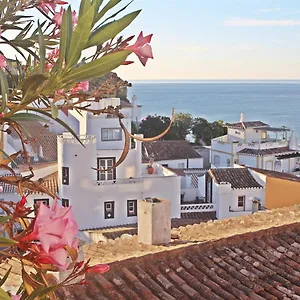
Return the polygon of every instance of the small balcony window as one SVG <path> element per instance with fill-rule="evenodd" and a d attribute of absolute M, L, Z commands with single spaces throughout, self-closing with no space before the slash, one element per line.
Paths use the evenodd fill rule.
<path fill-rule="evenodd" d="M 101 140 L 104 141 L 122 141 L 122 135 L 121 128 L 102 128 L 101 131 Z"/>
<path fill-rule="evenodd" d="M 45 206 L 49 206 L 49 199 L 34 199 L 34 204 L 39 206 L 42 202 Z"/>
<path fill-rule="evenodd" d="M 65 207 L 69 207 L 69 199 L 64 199 L 63 197 L 62 202 L 62 206 Z"/>
<path fill-rule="evenodd" d="M 238 196 L 238 208 L 243 208 L 241 209 L 245 210 L 245 196 Z"/>
<path fill-rule="evenodd" d="M 137 200 L 128 200 L 127 203 L 127 215 L 128 217 L 137 216 Z"/>
<path fill-rule="evenodd" d="M 104 202 L 104 215 L 105 219 L 113 219 L 114 217 L 114 201 L 110 201 L 108 202 Z"/>
<path fill-rule="evenodd" d="M 65 185 L 69 185 L 69 168 L 67 167 L 62 167 L 62 184 Z"/>

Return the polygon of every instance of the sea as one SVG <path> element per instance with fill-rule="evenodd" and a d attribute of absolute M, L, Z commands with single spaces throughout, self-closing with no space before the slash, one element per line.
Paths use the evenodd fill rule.
<path fill-rule="evenodd" d="M 269 81 L 218 81 L 191 80 L 187 81 L 131 81 L 132 87 L 128 89 L 128 96 L 130 100 L 133 95 L 136 95 L 138 104 L 142 105 L 142 116 L 153 115 L 161 115 L 170 116 L 173 107 L 176 113 L 190 113 L 194 117 L 204 117 L 209 121 L 222 120 L 225 122 L 238 122 L 240 119 L 240 114 L 243 112 L 245 116 L 245 121 L 250 121 L 259 120 L 276 127 L 286 126 L 294 130 L 297 136 L 300 137 L 300 80 L 289 81 L 285 80 Z"/>

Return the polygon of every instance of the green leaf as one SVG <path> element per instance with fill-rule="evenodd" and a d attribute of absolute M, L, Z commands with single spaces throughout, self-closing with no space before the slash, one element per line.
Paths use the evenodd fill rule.
<path fill-rule="evenodd" d="M 46 57 L 45 59 L 46 53 L 45 41 L 44 38 L 43 33 L 40 26 L 39 21 L 38 23 L 39 41 L 39 45 L 40 63 L 40 71 L 42 74 L 45 70 L 45 65 Z"/>
<path fill-rule="evenodd" d="M 79 13 L 78 15 L 80 16 L 84 15 L 89 8 L 90 8 L 91 4 L 94 4 L 89 0 L 81 0 L 80 6 Z"/>
<path fill-rule="evenodd" d="M 112 8 L 122 1 L 123 0 L 110 0 L 105 6 L 98 14 L 98 15 L 95 16 L 95 20 L 94 21 L 95 23 L 99 21 L 106 13 L 107 12 Z"/>
<path fill-rule="evenodd" d="M 87 46 L 89 47 L 99 45 L 101 45 L 108 40 L 112 39 L 124 29 L 130 25 L 134 19 L 138 16 L 141 11 L 142 10 L 139 10 L 128 14 L 120 19 L 112 22 L 101 27 L 94 32 L 91 37 L 89 41 Z"/>
<path fill-rule="evenodd" d="M 125 61 L 127 57 L 131 52 L 131 51 L 124 50 L 120 51 L 110 54 L 106 55 L 100 58 L 78 67 L 74 69 L 62 78 L 62 83 L 70 83 L 75 82 L 74 83 L 82 81 L 91 79 L 102 76 L 113 70 L 119 66 Z"/>
<path fill-rule="evenodd" d="M 53 118 L 56 119 L 57 119 L 58 115 L 58 109 L 56 105 L 52 102 L 50 103 L 51 107 L 51 113 Z"/>
<path fill-rule="evenodd" d="M 42 85 L 48 78 L 46 75 L 42 74 L 35 74 L 25 79 L 22 85 L 23 98 L 20 104 L 30 103 L 36 96 L 39 92 L 39 89 Z"/>
<path fill-rule="evenodd" d="M 0 286 L 2 286 L 4 284 L 8 277 L 12 269 L 12 267 L 10 267 L 7 271 L 6 273 L 0 281 Z"/>
<path fill-rule="evenodd" d="M 1 68 L 0 69 L 0 82 L 2 98 L 1 103 L 1 107 L 0 112 L 3 113 L 6 108 L 6 106 L 8 99 L 9 92 L 7 79 L 5 75 L 5 74 Z"/>
<path fill-rule="evenodd" d="M 50 121 L 49 120 L 42 117 L 36 114 L 26 113 L 18 113 L 14 115 L 9 119 L 16 121 L 25 121 L 32 120 L 44 123 L 50 123 Z"/>
<path fill-rule="evenodd" d="M 3 300 L 11 300 L 11 298 L 1 287 L 0 289 L 0 299 Z"/>
<path fill-rule="evenodd" d="M 94 6 L 90 6 L 84 15 L 80 15 L 78 21 L 77 25 L 72 35 L 72 38 L 70 44 L 70 49 L 67 61 L 68 61 L 65 69 L 67 70 L 74 65 L 76 65 L 81 56 L 81 52 L 85 49 L 90 36 L 90 32 L 91 32 L 95 9 Z"/>
<path fill-rule="evenodd" d="M 0 224 L 4 224 L 6 222 L 10 219 L 11 219 L 12 216 L 1 216 L 0 219 Z M 0 285 L 1 287 L 1 283 Z"/>
<path fill-rule="evenodd" d="M 15 245 L 17 242 L 13 240 L 0 236 L 0 247 L 3 247 Z"/>
<path fill-rule="evenodd" d="M 27 300 L 34 300 L 38 297 L 41 298 L 46 296 L 53 292 L 59 288 L 59 286 L 50 286 L 52 287 L 43 288 L 45 287 L 40 287 L 34 290 L 26 299 Z M 1 297 L 0 299 L 2 300 Z"/>
<path fill-rule="evenodd" d="M 66 41 L 65 58 L 65 62 L 67 63 L 68 54 L 70 49 L 70 44 L 72 37 L 73 30 L 72 15 L 71 7 L 69 6 L 66 12 L 67 17 L 66 18 L 66 28 L 67 32 L 66 37 Z"/>
<path fill-rule="evenodd" d="M 85 147 L 78 136 L 76 134 L 72 129 L 71 127 L 70 127 L 64 122 L 58 118 L 57 119 L 53 118 L 51 114 L 45 111 L 41 111 L 41 110 L 37 108 L 31 107 L 32 108 L 28 108 L 28 110 L 35 111 L 39 112 L 39 113 L 44 115 L 52 119 L 61 125 L 71 133 L 83 147 Z"/>

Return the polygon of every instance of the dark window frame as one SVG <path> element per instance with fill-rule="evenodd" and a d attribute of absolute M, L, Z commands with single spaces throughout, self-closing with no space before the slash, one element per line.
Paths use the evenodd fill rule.
<path fill-rule="evenodd" d="M 127 200 L 127 217 L 130 217 L 137 216 L 137 200 L 135 199 L 130 199 L 132 200 Z M 130 203 L 133 203 L 134 210 L 132 213 L 130 210 Z"/>
<path fill-rule="evenodd" d="M 238 196 L 238 201 L 237 205 L 238 203 L 238 208 L 243 208 L 244 211 L 245 209 L 245 197 L 246 199 L 245 195 L 241 195 L 243 196 Z M 243 205 L 240 205 L 241 204 Z"/>
<path fill-rule="evenodd" d="M 62 199 L 62 206 L 65 207 L 69 207 L 70 206 L 70 202 L 69 199 L 63 198 Z M 67 206 L 63 204 L 67 203 L 68 205 Z"/>
<path fill-rule="evenodd" d="M 65 185 L 69 185 L 69 167 L 62 167 L 62 184 Z"/>
<path fill-rule="evenodd" d="M 113 128 L 101 128 L 101 141 L 105 142 L 108 141 L 122 141 L 122 132 L 121 128 L 115 127 L 111 127 Z M 105 130 L 118 130 L 120 134 L 120 138 L 116 139 L 104 139 L 103 136 L 103 131 Z"/>
<path fill-rule="evenodd" d="M 34 199 L 34 205 L 38 204 L 40 202 L 47 206 L 49 206 L 50 205 L 49 200 L 48 198 L 42 198 L 38 199 Z"/>
<path fill-rule="evenodd" d="M 97 168 L 100 169 L 101 167 L 100 161 L 102 160 L 106 160 L 110 159 L 113 160 L 113 166 L 116 162 L 116 157 L 98 157 L 97 160 Z M 101 179 L 101 172 L 99 171 L 97 171 L 97 181 L 105 181 L 108 179 L 102 180 Z M 113 172 L 113 179 L 111 180 L 116 180 L 116 168 L 112 170 Z"/>
<path fill-rule="evenodd" d="M 104 202 L 104 218 L 107 219 L 114 219 L 115 209 L 115 202 L 113 201 L 108 201 Z M 111 206 L 111 208 L 109 209 L 107 208 L 107 204 L 110 204 Z"/>

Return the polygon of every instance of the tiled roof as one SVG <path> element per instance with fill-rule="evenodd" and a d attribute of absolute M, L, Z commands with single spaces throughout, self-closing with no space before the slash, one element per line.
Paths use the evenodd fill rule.
<path fill-rule="evenodd" d="M 44 157 L 39 157 L 39 162 L 52 162 L 57 160 L 57 136 L 46 128 L 40 123 L 36 121 L 19 121 L 19 123 L 23 128 L 22 132 L 25 138 L 32 140 L 26 146 L 28 151 L 36 155 L 40 155 L 40 149 L 42 146 L 42 156 Z M 20 156 L 14 160 L 18 165 L 25 163 L 25 160 Z M 18 136 L 13 128 L 10 136 L 16 139 Z M 34 163 L 33 159 L 30 163 Z"/>
<path fill-rule="evenodd" d="M 202 222 L 206 222 L 210 220 L 216 220 L 216 212 L 199 212 L 195 213 L 182 213 L 180 218 L 175 218 L 171 219 L 171 228 L 178 228 L 184 226 L 196 224 L 200 224 Z M 106 239 L 115 239 L 120 237 L 124 234 L 137 235 L 137 223 L 133 224 L 127 224 L 120 226 L 115 226 L 102 228 L 98 228 L 86 229 L 87 230 L 91 230 L 103 235 Z"/>
<path fill-rule="evenodd" d="M 165 251 L 123 261 L 115 262 L 110 264 L 111 270 L 103 275 L 90 275 L 85 278 L 90 284 L 83 286 L 73 286 L 67 289 L 60 289 L 57 293 L 59 299 L 80 300 L 104 299 L 108 300 L 127 299 L 133 300 L 144 299 L 180 299 L 184 300 L 193 299 L 205 300 L 210 299 L 222 300 L 227 299 L 253 299 L 257 300 L 274 299 L 300 299 L 300 285 L 299 281 L 300 271 L 300 223 L 295 224 L 282 226 L 235 236 L 224 239 L 189 246 L 170 251 Z"/>
<path fill-rule="evenodd" d="M 197 158 L 201 158 L 201 155 L 195 151 L 191 145 L 187 142 L 182 140 L 161 140 L 157 141 L 143 143 L 142 155 L 143 153 L 143 162 L 149 162 L 149 156 L 153 156 L 155 161 L 172 160 L 180 159 Z"/>
<path fill-rule="evenodd" d="M 40 179 L 41 185 L 47 189 L 48 190 L 55 194 L 58 194 L 58 172 L 54 172 L 54 173 L 48 175 Z M 30 192 L 33 194 L 39 194 L 39 192 Z"/>
<path fill-rule="evenodd" d="M 248 128 L 264 126 L 268 126 L 269 125 L 265 123 L 260 121 L 246 121 L 248 122 L 244 122 L 230 123 L 226 124 L 227 127 L 239 129 L 244 129 Z"/>
<path fill-rule="evenodd" d="M 281 172 L 268 170 L 257 168 L 255 168 L 249 167 L 249 169 L 262 174 L 270 177 L 277 178 L 294 181 L 300 181 L 300 177 L 299 177 L 295 175 L 294 174 Z"/>
<path fill-rule="evenodd" d="M 234 189 L 256 188 L 263 188 L 255 179 L 247 168 L 222 168 L 218 169 L 210 169 L 209 172 L 208 172 L 214 181 L 219 184 L 224 183 L 230 183 L 233 190 Z"/>
<path fill-rule="evenodd" d="M 236 153 L 241 154 L 242 154 L 258 156 L 270 155 L 282 153 L 292 153 L 296 152 L 295 150 L 291 150 L 288 146 L 286 147 L 280 147 L 265 149 L 253 149 L 245 148 Z"/>

